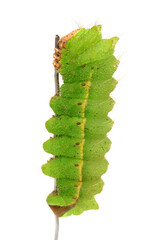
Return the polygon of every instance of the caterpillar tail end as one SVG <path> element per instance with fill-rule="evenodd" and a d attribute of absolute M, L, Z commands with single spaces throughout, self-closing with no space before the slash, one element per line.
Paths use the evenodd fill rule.
<path fill-rule="evenodd" d="M 53 212 L 57 217 L 59 217 L 63 216 L 63 215 L 74 207 L 75 207 L 76 203 L 73 204 L 68 206 L 63 206 L 49 205 L 49 206 Z"/>

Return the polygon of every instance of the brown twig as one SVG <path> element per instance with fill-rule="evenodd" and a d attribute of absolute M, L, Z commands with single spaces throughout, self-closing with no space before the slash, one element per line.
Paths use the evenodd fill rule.
<path fill-rule="evenodd" d="M 59 74 L 56 68 L 54 70 L 54 75 L 55 89 L 55 93 L 58 97 L 59 95 Z M 59 219 L 55 214 L 55 236 L 54 240 L 58 240 L 59 228 Z M 57 34 L 55 37 L 55 48 L 59 47 L 58 46 L 58 43 L 59 37 Z M 56 180 L 55 178 L 54 188 L 56 189 Z"/>

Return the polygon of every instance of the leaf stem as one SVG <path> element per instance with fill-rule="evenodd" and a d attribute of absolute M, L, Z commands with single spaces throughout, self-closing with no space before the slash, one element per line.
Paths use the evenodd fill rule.
<path fill-rule="evenodd" d="M 59 230 L 59 219 L 55 214 L 55 236 L 54 240 L 58 240 Z"/>

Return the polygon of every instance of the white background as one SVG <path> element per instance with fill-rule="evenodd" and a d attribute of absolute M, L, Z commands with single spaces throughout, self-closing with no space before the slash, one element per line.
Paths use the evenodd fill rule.
<path fill-rule="evenodd" d="M 158 0 L 147 1 L 139 0 L 130 1 L 126 0 L 89 1 L 85 0 L 78 1 L 30 0 L 25 1 L 21 0 L 3 0 L 0 4 L 0 82 L 0 115 L 0 136 L 1 140 L 0 147 L 0 214 L 1 222 L 0 239 L 5 240 L 27 240 L 31 239 L 48 240 L 53 240 L 55 223 L 53 214 L 45 202 L 46 197 L 53 189 L 53 179 L 46 176 L 41 172 L 41 165 L 49 159 L 50 155 L 44 152 L 41 144 L 48 139 L 50 135 L 44 127 L 45 121 L 49 119 L 53 113 L 49 106 L 49 100 L 54 94 L 54 70 L 52 64 L 52 55 L 54 51 L 54 34 L 64 35 L 77 28 L 77 24 L 81 26 L 88 27 L 99 23 L 103 25 L 103 36 L 107 38 L 117 35 L 120 39 L 116 48 L 115 54 L 121 63 L 115 75 L 119 83 L 112 96 L 117 101 L 114 109 L 110 114 L 115 123 L 113 129 L 108 135 L 112 142 L 111 150 L 106 156 L 110 164 L 108 172 L 103 176 L 105 186 L 102 193 L 96 197 L 100 207 L 98 211 L 89 211 L 77 216 L 60 219 L 60 231 L 59 240 L 86 239 L 117 240 L 143 240 L 160 240 L 160 113 L 160 76 L 159 72 L 160 58 L 160 21 Z"/>

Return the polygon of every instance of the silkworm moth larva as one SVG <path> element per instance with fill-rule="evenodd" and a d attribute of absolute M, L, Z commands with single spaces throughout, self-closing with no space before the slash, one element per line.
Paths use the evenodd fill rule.
<path fill-rule="evenodd" d="M 46 123 L 46 127 L 48 131 L 56 136 L 46 141 L 43 146 L 45 151 L 55 156 L 42 166 L 43 173 L 51 177 L 56 178 L 57 188 L 47 196 L 47 203 L 55 214 L 59 217 L 63 216 L 78 215 L 87 210 L 99 208 L 94 196 L 102 191 L 104 183 L 101 177 L 107 170 L 108 166 L 108 162 L 105 158 L 105 154 L 109 151 L 111 143 L 106 134 L 112 129 L 113 121 L 107 115 L 112 109 L 115 103 L 110 94 L 116 86 L 117 82 L 112 76 L 118 67 L 119 62 L 113 55 L 115 46 L 119 37 L 114 37 L 110 39 L 102 39 L 101 30 L 100 25 L 88 29 L 82 28 L 76 30 L 61 38 L 58 42 L 58 46 L 55 50 L 53 64 L 54 66 L 62 76 L 63 80 L 63 84 L 60 89 L 60 96 L 55 95 L 50 101 L 50 106 L 56 115 L 49 119 Z"/>

